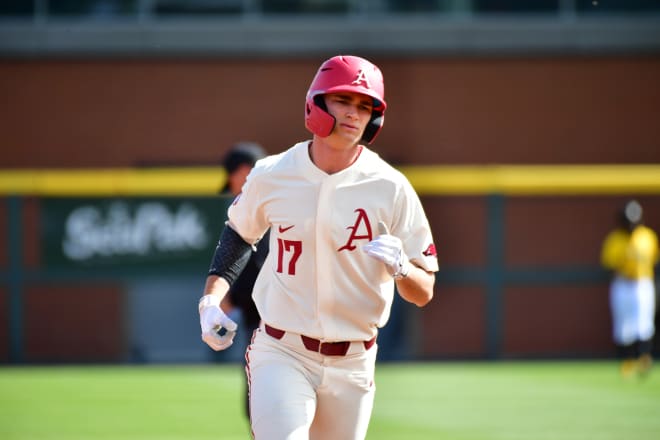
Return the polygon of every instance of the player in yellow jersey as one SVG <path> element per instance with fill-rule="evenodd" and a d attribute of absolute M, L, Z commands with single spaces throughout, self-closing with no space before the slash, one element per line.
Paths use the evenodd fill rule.
<path fill-rule="evenodd" d="M 642 224 L 642 207 L 637 201 L 633 200 L 626 203 L 620 214 L 620 226 L 608 234 L 603 244 L 601 255 L 601 264 L 614 273 L 610 287 L 610 306 L 612 315 L 613 337 L 622 361 L 621 372 L 624 377 L 629 377 L 638 372 L 642 374 L 648 373 L 652 360 L 651 356 L 652 340 L 655 330 L 654 326 L 655 304 L 654 267 L 659 261 L 658 240 L 655 232 Z"/>

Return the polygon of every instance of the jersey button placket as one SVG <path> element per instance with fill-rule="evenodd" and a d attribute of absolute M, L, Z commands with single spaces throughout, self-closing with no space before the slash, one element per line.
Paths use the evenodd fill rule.
<path fill-rule="evenodd" d="M 332 241 L 332 229 L 333 211 L 335 200 L 334 193 L 336 184 L 333 176 L 326 176 L 320 183 L 318 200 L 316 210 L 316 243 L 317 301 L 317 317 L 318 315 L 322 336 L 333 329 L 333 322 L 328 320 L 324 315 L 324 311 L 333 309 L 334 295 L 329 290 L 334 285 L 330 269 L 332 266 L 332 259 L 335 255 L 329 255 L 332 245 L 329 246 L 323 242 Z M 321 355 L 321 346 L 325 339 L 321 338 L 317 352 Z"/>

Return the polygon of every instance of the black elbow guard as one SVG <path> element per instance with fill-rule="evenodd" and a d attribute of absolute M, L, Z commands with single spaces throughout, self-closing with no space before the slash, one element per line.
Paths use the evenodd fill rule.
<path fill-rule="evenodd" d="M 225 279 L 231 286 L 246 266 L 252 251 L 252 246 L 246 242 L 229 226 L 225 226 L 223 230 L 215 251 L 208 274 L 211 275 L 216 275 Z"/>

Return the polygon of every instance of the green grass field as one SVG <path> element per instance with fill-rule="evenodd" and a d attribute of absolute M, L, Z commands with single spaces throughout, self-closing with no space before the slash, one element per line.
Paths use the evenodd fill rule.
<path fill-rule="evenodd" d="M 660 369 L 644 379 L 624 380 L 619 377 L 616 362 L 448 362 L 444 363 L 378 364 L 376 402 L 368 438 L 375 440 L 545 440 L 629 439 L 642 440 L 660 439 Z M 147 440 L 249 439 L 248 426 L 243 416 L 240 395 L 243 385 L 240 366 L 226 365 L 172 366 L 0 367 L 0 440 L 82 440 L 111 439 Z"/>

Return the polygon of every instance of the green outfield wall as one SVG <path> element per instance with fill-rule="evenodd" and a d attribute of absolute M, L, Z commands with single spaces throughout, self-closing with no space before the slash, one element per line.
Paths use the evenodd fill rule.
<path fill-rule="evenodd" d="M 480 358 L 612 357 L 606 274 L 597 264 L 601 241 L 614 223 L 615 213 L 627 198 L 636 197 L 643 203 L 648 226 L 660 231 L 660 164 L 634 165 L 578 165 L 408 166 L 400 168 L 419 192 L 432 225 L 440 261 L 435 298 L 424 310 L 398 302 L 383 339 L 399 334 L 400 357 L 420 359 Z M 150 341 L 134 342 L 135 314 L 140 312 L 144 298 L 154 290 L 171 291 L 163 297 L 162 319 L 153 316 L 153 326 L 172 331 L 171 339 L 183 347 L 200 345 L 193 324 L 175 321 L 195 314 L 181 309 L 196 298 L 225 216 L 228 200 L 216 194 L 226 178 L 221 167 L 188 167 L 184 168 L 0 169 L 0 226 L 4 243 L 0 250 L 0 313 L 7 324 L 0 329 L 0 362 L 118 362 L 204 359 L 183 349 L 167 352 L 168 347 L 149 348 Z M 177 326 L 185 328 L 194 339 L 178 338 Z"/>

